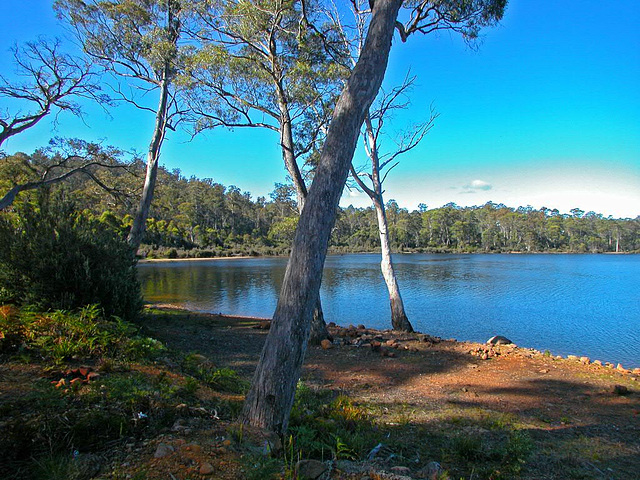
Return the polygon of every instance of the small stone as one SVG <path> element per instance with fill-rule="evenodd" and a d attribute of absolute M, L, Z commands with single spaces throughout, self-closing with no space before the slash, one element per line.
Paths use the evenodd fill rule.
<path fill-rule="evenodd" d="M 226 447 L 230 447 L 232 443 L 231 440 L 227 439 L 226 439 L 222 442 L 222 446 Z"/>
<path fill-rule="evenodd" d="M 575 355 L 567 355 L 567 359 L 573 361 L 577 361 L 578 359 L 579 358 Z"/>
<path fill-rule="evenodd" d="M 616 370 L 623 372 L 624 372 L 628 371 L 623 367 L 621 363 L 618 363 L 616 367 Z"/>
<path fill-rule="evenodd" d="M 539 373 L 544 374 L 550 373 L 548 372 L 551 370 L 547 369 L 543 369 L 539 371 Z"/>
<path fill-rule="evenodd" d="M 315 480 L 321 477 L 326 471 L 327 467 L 324 463 L 317 460 L 299 460 L 295 466 L 295 470 L 301 479 Z"/>
<path fill-rule="evenodd" d="M 207 462 L 203 462 L 200 467 L 199 472 L 202 475 L 208 475 L 214 472 L 214 468 L 213 465 Z"/>
<path fill-rule="evenodd" d="M 640 374 L 640 368 L 634 368 L 633 371 L 634 374 Z"/>
<path fill-rule="evenodd" d="M 603 366 L 602 361 L 598 360 L 594 360 L 592 363 L 593 365 L 602 366 Z"/>
<path fill-rule="evenodd" d="M 444 471 L 441 466 L 438 462 L 433 461 L 428 463 L 424 468 L 420 470 L 419 475 L 420 477 L 425 478 L 429 480 L 437 480 L 443 478 Z"/>
<path fill-rule="evenodd" d="M 509 339 L 503 336 L 497 335 L 492 337 L 486 342 L 486 343 L 490 345 L 506 345 L 514 343 Z"/>
<path fill-rule="evenodd" d="M 618 395 L 622 396 L 629 395 L 630 393 L 629 389 L 625 386 L 621 385 L 616 385 L 611 389 L 612 393 Z"/>
<path fill-rule="evenodd" d="M 202 447 L 199 445 L 195 443 L 191 443 L 184 446 L 184 448 L 185 450 L 190 451 L 195 453 L 199 453 L 202 451 Z"/>
<path fill-rule="evenodd" d="M 488 353 L 486 352 L 484 352 L 482 353 L 480 358 L 483 360 L 487 360 L 489 357 Z"/>
<path fill-rule="evenodd" d="M 410 475 L 411 471 L 408 467 L 402 466 L 393 466 L 395 467 L 391 467 L 390 471 L 394 473 L 399 475 L 403 475 L 407 476 Z"/>
<path fill-rule="evenodd" d="M 172 454 L 175 450 L 172 446 L 165 444 L 159 444 L 154 454 L 154 458 L 159 459 L 159 458 L 163 458 L 167 456 Z"/>
<path fill-rule="evenodd" d="M 322 349 L 327 350 L 332 348 L 333 346 L 332 342 L 331 341 L 327 339 L 323 339 L 320 344 L 322 348 Z"/>
<path fill-rule="evenodd" d="M 581 358 L 580 356 L 580 362 L 587 365 L 591 363 L 591 362 L 590 358 L 586 356 L 582 356 Z"/>
<path fill-rule="evenodd" d="M 366 329 L 365 325 L 361 324 L 360 323 L 357 327 L 358 330 L 364 330 Z"/>

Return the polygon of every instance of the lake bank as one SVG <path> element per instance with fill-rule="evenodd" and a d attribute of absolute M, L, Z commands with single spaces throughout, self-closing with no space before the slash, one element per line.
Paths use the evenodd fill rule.
<path fill-rule="evenodd" d="M 640 296 L 634 285 L 640 284 L 640 257 L 611 255 L 437 255 L 410 254 L 395 256 L 396 271 L 407 314 L 415 329 L 445 338 L 460 338 L 480 342 L 499 332 L 517 343 L 562 356 L 577 355 L 632 367 L 640 367 Z M 287 259 L 270 258 L 223 259 L 193 262 L 189 261 L 156 262 L 141 264 L 138 268 L 145 299 L 150 302 L 175 304 L 194 311 L 244 316 L 269 317 L 274 312 Z M 388 328 L 390 316 L 387 291 L 380 273 L 378 254 L 328 255 L 321 290 L 325 319 L 344 326 L 361 323 L 379 329 Z"/>
<path fill-rule="evenodd" d="M 229 480 L 245 479 L 282 480 L 311 466 L 324 470 L 323 480 L 361 480 L 365 475 L 371 478 L 428 479 L 435 472 L 442 478 L 512 479 L 633 478 L 640 467 L 640 387 L 637 374 L 553 357 L 526 348 L 453 341 L 422 334 L 397 333 L 363 327 L 329 327 L 334 344 L 308 348 L 287 435 L 281 439 L 235 423 L 267 333 L 263 320 L 215 315 L 158 305 L 148 307 L 137 322 L 140 330 L 133 338 L 149 347 L 137 357 L 75 357 L 50 366 L 39 353 L 29 362 L 21 352 L 0 355 L 0 425 L 3 429 L 0 450 L 10 461 L 2 464 L 11 479 L 50 478 L 53 471 L 68 480 L 99 480 L 189 478 Z M 56 454 L 48 453 L 47 445 L 56 445 Z"/>
<path fill-rule="evenodd" d="M 488 478 L 500 469 L 504 478 L 602 478 L 598 471 L 607 471 L 612 478 L 632 478 L 639 466 L 638 376 L 634 374 L 574 360 L 558 359 L 530 349 L 445 340 L 421 334 L 404 334 L 365 328 L 344 328 L 331 326 L 330 330 L 335 342 L 331 348 L 309 347 L 301 380 L 310 391 L 339 393 L 353 403 L 352 410 L 367 419 L 373 432 L 367 447 L 360 447 L 353 436 L 342 438 L 345 446 L 354 450 L 354 461 L 333 463 L 332 479 L 357 479 L 375 472 L 380 478 L 402 470 L 408 478 L 422 478 L 429 462 L 437 462 L 454 478 Z M 242 318 L 169 310 L 172 314 L 147 317 L 143 329 L 178 350 L 197 352 L 216 365 L 234 369 L 250 380 L 267 332 L 258 323 Z M 498 455 L 499 443 L 524 439 L 531 451 L 517 460 L 518 467 Z M 381 443 L 384 454 L 366 459 L 372 448 Z M 470 443 L 461 444 L 461 438 L 470 438 Z"/>

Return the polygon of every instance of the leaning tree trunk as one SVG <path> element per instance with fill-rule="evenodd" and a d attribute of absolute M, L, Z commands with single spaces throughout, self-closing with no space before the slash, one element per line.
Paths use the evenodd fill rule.
<path fill-rule="evenodd" d="M 281 136 L 281 146 L 284 162 L 287 170 L 293 181 L 296 191 L 297 203 L 299 212 L 301 215 L 308 192 L 296 159 L 291 118 L 289 114 L 289 109 L 283 89 L 281 85 L 277 85 L 280 112 L 281 112 L 280 126 Z M 317 304 L 312 319 L 309 341 L 310 345 L 319 345 L 325 339 L 330 338 L 324 318 L 320 298 L 318 298 Z"/>
<path fill-rule="evenodd" d="M 398 286 L 391 256 L 386 215 L 383 203 L 379 199 L 374 201 L 378 224 L 381 247 L 381 270 L 388 290 L 391 310 L 391 321 L 393 329 L 409 332 L 413 332 L 413 328 L 406 315 L 403 303 Z"/>
<path fill-rule="evenodd" d="M 168 101 L 169 93 L 169 66 L 167 65 L 163 73 L 163 77 L 160 84 L 160 97 L 157 111 L 154 131 L 147 155 L 147 165 L 145 181 L 139 206 L 130 231 L 128 238 L 130 244 L 136 252 L 140 246 L 145 229 L 151 203 L 153 198 L 156 181 L 160 151 L 166 130 Z"/>
<path fill-rule="evenodd" d="M 282 433 L 286 431 L 296 388 L 305 354 L 313 310 L 318 300 L 323 266 L 340 196 L 345 183 L 364 117 L 380 88 L 387 65 L 396 19 L 402 0 L 376 0 L 369 29 L 362 53 L 337 102 L 316 173 L 298 225 L 272 325 L 268 335 L 243 409 L 242 420 L 251 425 Z"/>

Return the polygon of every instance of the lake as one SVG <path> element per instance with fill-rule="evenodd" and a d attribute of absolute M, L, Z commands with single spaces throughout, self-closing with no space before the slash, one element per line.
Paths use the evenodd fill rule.
<path fill-rule="evenodd" d="M 416 330 L 440 337 L 483 342 L 495 334 L 506 336 L 519 345 L 563 355 L 572 354 L 622 364 L 626 367 L 640 367 L 640 255 L 558 255 L 482 254 L 464 255 L 396 254 L 394 258 L 398 279 L 408 317 Z M 178 261 L 139 264 L 138 269 L 145 300 L 180 305 L 195 311 L 247 316 L 270 317 L 274 311 L 287 260 L 283 258 L 222 259 L 220 260 Z M 379 267 L 379 255 L 375 254 L 329 255 L 326 261 L 321 293 L 325 318 L 340 325 L 359 324 L 382 329 L 390 328 L 390 311 L 387 292 Z"/>

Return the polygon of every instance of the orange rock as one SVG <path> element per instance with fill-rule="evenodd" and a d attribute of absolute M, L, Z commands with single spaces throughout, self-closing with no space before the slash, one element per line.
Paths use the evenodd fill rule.
<path fill-rule="evenodd" d="M 200 465 L 199 473 L 202 475 L 208 475 L 214 472 L 214 468 L 210 463 L 206 462 L 205 462 Z"/>
<path fill-rule="evenodd" d="M 331 341 L 327 339 L 325 339 L 321 341 L 321 347 L 325 350 L 331 349 L 333 346 Z"/>

